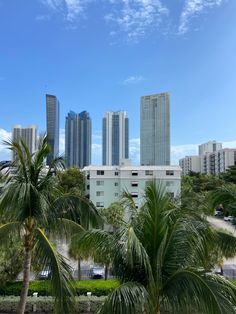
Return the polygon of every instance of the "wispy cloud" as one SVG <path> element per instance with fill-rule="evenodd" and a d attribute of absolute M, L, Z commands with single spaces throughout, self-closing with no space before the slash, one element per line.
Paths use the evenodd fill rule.
<path fill-rule="evenodd" d="M 126 34 L 129 41 L 137 41 L 140 37 L 144 37 L 149 30 L 157 28 L 160 24 L 162 20 L 163 16 L 167 16 L 169 12 L 168 8 L 162 4 L 163 3 L 159 0 L 110 0 L 110 2 L 113 7 L 112 13 L 110 13 L 105 16 L 105 21 L 115 23 L 118 27 L 119 31 L 123 32 Z"/>
<path fill-rule="evenodd" d="M 57 12 L 63 15 L 65 19 L 66 20 L 71 23 L 74 23 L 77 18 L 82 15 L 87 7 L 87 5 L 91 0 L 39 0 L 42 4 L 46 6 L 51 10 L 55 12 Z"/>
<path fill-rule="evenodd" d="M 139 83 L 139 82 L 144 80 L 144 77 L 141 75 L 133 75 L 131 76 L 130 76 L 123 80 L 122 84 L 125 85 L 135 84 Z"/>
<path fill-rule="evenodd" d="M 37 15 L 35 19 L 37 21 L 46 21 L 50 20 L 51 16 L 50 18 L 50 15 L 46 14 L 44 15 Z"/>
<path fill-rule="evenodd" d="M 180 17 L 180 23 L 178 29 L 179 34 L 183 34 L 187 32 L 189 28 L 189 24 L 191 19 L 196 16 L 203 12 L 207 9 L 212 8 L 216 6 L 220 6 L 223 2 L 225 0 L 185 0 L 185 2 L 183 10 Z"/>
<path fill-rule="evenodd" d="M 11 154 L 10 149 L 9 151 L 3 143 L 4 140 L 10 140 L 11 138 L 11 132 L 9 132 L 4 129 L 0 128 L 0 161 L 3 160 L 11 160 Z"/>

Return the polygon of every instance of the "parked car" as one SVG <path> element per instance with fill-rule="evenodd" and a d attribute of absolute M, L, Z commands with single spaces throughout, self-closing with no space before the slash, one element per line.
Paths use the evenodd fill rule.
<path fill-rule="evenodd" d="M 217 217 L 222 217 L 223 219 L 224 215 L 222 210 L 216 210 L 214 216 Z"/>
<path fill-rule="evenodd" d="M 43 270 L 38 273 L 38 279 L 40 280 L 44 280 L 51 279 L 51 271 L 47 269 Z"/>
<path fill-rule="evenodd" d="M 93 266 L 95 267 L 91 268 L 90 273 L 90 277 L 93 279 L 100 279 L 104 278 L 105 273 L 104 268 L 105 267 L 99 266 Z"/>
<path fill-rule="evenodd" d="M 230 221 L 231 222 L 235 221 L 236 218 L 233 216 L 225 216 L 224 219 L 226 221 Z"/>

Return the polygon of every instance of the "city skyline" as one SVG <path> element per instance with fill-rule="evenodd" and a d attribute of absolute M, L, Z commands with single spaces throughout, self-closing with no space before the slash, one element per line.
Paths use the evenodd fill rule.
<path fill-rule="evenodd" d="M 236 147 L 236 127 L 234 121 L 236 110 L 236 73 L 234 69 L 236 65 L 236 23 L 235 18 L 236 2 L 232 0 L 223 0 L 135 1 L 102 1 L 102 5 L 95 1 L 41 0 L 18 2 L 12 0 L 0 1 L 0 36 L 2 44 L 0 59 L 0 141 L 10 137 L 12 125 L 19 123 L 23 125 L 36 124 L 40 134 L 46 130 L 45 117 L 46 113 L 44 95 L 48 93 L 55 95 L 61 100 L 60 126 L 60 153 L 64 152 L 64 118 L 72 108 L 75 112 L 88 111 L 93 122 L 93 164 L 101 163 L 101 121 L 105 111 L 127 111 L 130 122 L 130 158 L 138 165 L 139 147 L 139 105 L 141 96 L 168 91 L 171 96 L 171 124 L 172 164 L 177 164 L 179 159 L 185 155 L 196 154 L 198 144 L 214 139 L 224 143 L 224 147 Z M 0 142 L 0 160 L 7 159 L 8 154 Z"/>

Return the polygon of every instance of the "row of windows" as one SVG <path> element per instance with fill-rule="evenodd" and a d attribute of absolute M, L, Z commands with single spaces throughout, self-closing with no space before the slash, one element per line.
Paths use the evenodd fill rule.
<path fill-rule="evenodd" d="M 104 186 L 104 181 L 99 180 L 97 181 L 96 182 L 96 186 Z M 137 181 L 132 181 L 131 184 L 132 187 L 137 187 L 139 186 L 139 182 Z M 166 186 L 172 186 L 174 185 L 174 181 L 167 181 L 166 184 Z M 118 182 L 114 182 L 114 186 L 118 186 L 119 184 Z"/>
<path fill-rule="evenodd" d="M 153 176 L 153 170 L 145 170 L 145 175 L 148 176 Z M 174 175 L 174 171 L 172 170 L 166 170 L 166 175 Z M 103 170 L 97 170 L 97 175 L 104 175 L 105 173 L 105 171 Z M 131 175 L 134 176 L 138 176 L 138 171 L 134 170 L 135 171 L 131 171 Z M 116 170 L 114 173 L 115 176 L 118 176 L 119 174 L 118 170 L 117 172 Z M 89 179 L 89 176 L 86 177 Z"/>

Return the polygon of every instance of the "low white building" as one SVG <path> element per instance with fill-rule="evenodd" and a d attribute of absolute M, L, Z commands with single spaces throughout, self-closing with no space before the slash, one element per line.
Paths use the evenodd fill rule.
<path fill-rule="evenodd" d="M 96 207 L 107 207 L 112 203 L 118 201 L 121 197 L 123 192 L 126 191 L 131 194 L 135 202 L 137 208 L 141 206 L 143 194 L 147 183 L 155 179 L 161 182 L 171 196 L 175 197 L 179 195 L 181 184 L 181 168 L 178 166 L 133 166 L 125 164 L 127 165 L 115 166 L 90 166 L 83 168 L 84 174 L 85 172 L 87 193 Z"/>

